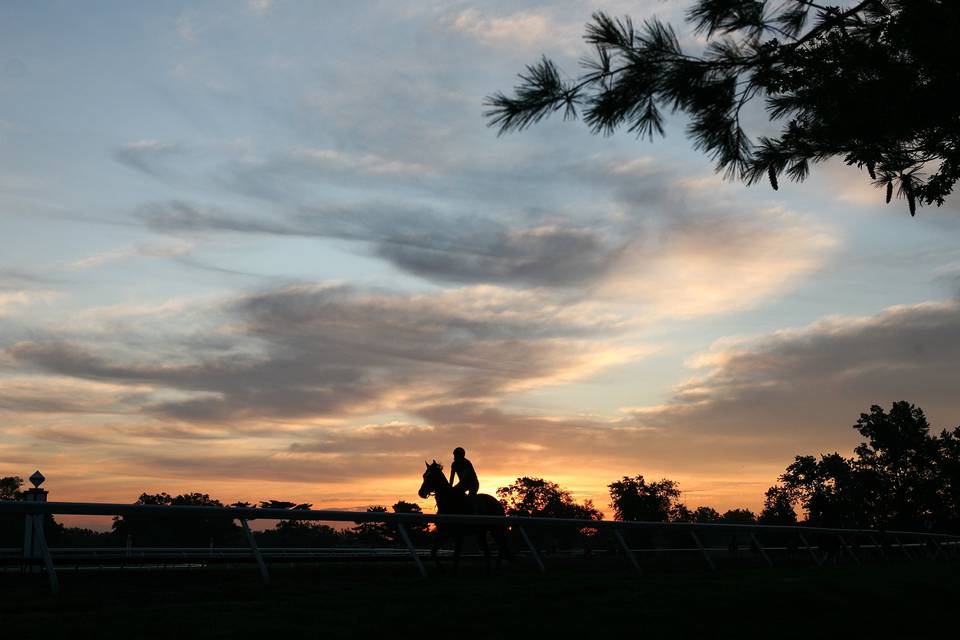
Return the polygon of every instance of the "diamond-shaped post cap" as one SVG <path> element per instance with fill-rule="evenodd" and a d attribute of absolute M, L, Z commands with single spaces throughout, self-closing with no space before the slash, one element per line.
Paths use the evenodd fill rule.
<path fill-rule="evenodd" d="M 39 488 L 41 484 L 45 481 L 45 478 L 41 472 L 37 469 L 29 478 L 30 482 L 34 485 L 35 488 Z"/>

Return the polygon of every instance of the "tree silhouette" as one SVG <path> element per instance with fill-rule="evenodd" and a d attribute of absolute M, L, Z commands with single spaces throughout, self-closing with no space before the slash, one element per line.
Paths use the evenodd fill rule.
<path fill-rule="evenodd" d="M 17 476 L 8 476 L 0 478 L 0 500 L 18 500 L 22 499 L 22 493 L 20 490 L 23 484 L 23 479 Z"/>
<path fill-rule="evenodd" d="M 877 404 L 861 415 L 854 427 L 865 439 L 854 451 L 854 457 L 848 459 L 836 453 L 821 456 L 819 460 L 812 456 L 798 456 L 781 477 L 782 489 L 789 495 L 780 499 L 799 502 L 806 512 L 808 524 L 822 526 L 852 526 L 876 528 L 938 529 L 956 531 L 960 522 L 960 427 L 931 437 L 928 423 L 921 409 L 905 401 L 893 402 L 889 413 Z"/>
<path fill-rule="evenodd" d="M 951 432 L 943 430 L 938 438 L 938 476 L 940 483 L 937 492 L 937 519 L 944 529 L 954 532 L 960 532 L 960 425 Z"/>
<path fill-rule="evenodd" d="M 159 545 L 169 545 L 187 547 L 203 547 L 212 544 L 217 546 L 237 544 L 241 540 L 240 529 L 232 518 L 195 516 L 190 515 L 158 516 L 137 514 L 114 517 L 112 527 L 122 541 L 131 535 L 134 544 L 142 546 Z M 134 504 L 141 505 L 172 506 L 206 506 L 223 507 L 222 503 L 207 494 L 196 492 L 172 496 L 164 492 L 156 494 L 142 494 Z"/>
<path fill-rule="evenodd" d="M 382 546 L 392 543 L 394 540 L 394 535 L 390 528 L 386 523 L 380 522 L 356 522 L 356 526 L 351 529 L 351 532 L 356 541 L 362 544 L 373 547 Z M 367 508 L 367 513 L 387 513 L 387 507 L 378 505 Z"/>
<path fill-rule="evenodd" d="M 807 522 L 813 526 L 840 527 L 861 525 L 863 518 L 871 511 L 863 501 L 862 483 L 857 482 L 852 462 L 837 453 L 820 456 L 819 461 L 813 456 L 797 456 L 792 464 L 788 466 L 781 478 L 782 483 L 803 507 L 807 515 Z"/>
<path fill-rule="evenodd" d="M 795 525 L 797 521 L 797 515 L 793 505 L 793 499 L 788 488 L 776 485 L 769 488 L 765 494 L 764 506 L 758 518 L 758 523 L 765 525 Z"/>
<path fill-rule="evenodd" d="M 24 517 L 20 515 L 0 515 L 0 546 L 16 546 L 23 544 Z M 17 476 L 0 477 L 0 500 L 22 500 L 22 493 L 20 489 L 23 484 L 23 479 Z"/>
<path fill-rule="evenodd" d="M 691 511 L 684 503 L 677 503 L 672 506 L 669 517 L 670 521 L 675 522 L 695 522 L 696 518 L 695 511 Z"/>
<path fill-rule="evenodd" d="M 960 102 L 946 98 L 960 82 L 960 66 L 956 62 L 954 35 L 960 31 L 960 3 L 950 0 L 864 0 L 848 7 L 826 6 L 810 0 L 698 0 L 686 15 L 695 32 L 706 36 L 707 44 L 699 56 L 684 52 L 674 28 L 653 17 L 637 27 L 629 17 L 618 19 L 597 12 L 586 28 L 585 39 L 594 48 L 579 79 L 564 79 L 554 62 L 546 58 L 526 69 L 512 95 L 499 92 L 487 98 L 485 116 L 501 133 L 523 129 L 558 111 L 567 119 L 581 116 L 594 133 L 610 134 L 623 127 L 640 137 L 664 134 L 662 110 L 681 111 L 691 118 L 687 129 L 696 147 L 707 153 L 726 176 L 752 184 L 766 177 L 776 191 L 781 173 L 798 182 L 808 177 L 811 163 L 839 156 L 849 165 L 865 168 L 876 186 L 885 189 L 887 203 L 894 194 L 906 199 L 911 216 L 919 204 L 942 204 L 960 175 Z M 768 117 L 782 126 L 778 137 L 760 137 L 755 144 L 741 126 L 741 112 L 747 103 L 764 97 Z"/>
<path fill-rule="evenodd" d="M 429 539 L 429 525 L 425 523 L 406 523 L 405 527 L 411 540 L 415 546 L 423 546 Z M 418 504 L 400 500 L 392 506 L 393 513 L 403 513 L 422 514 L 422 509 Z M 396 531 L 392 536 L 399 541 L 399 535 Z"/>
<path fill-rule="evenodd" d="M 692 521 L 700 523 L 718 523 L 721 519 L 721 514 L 714 509 L 708 506 L 701 506 L 693 511 L 693 517 Z"/>
<path fill-rule="evenodd" d="M 655 482 L 647 483 L 641 474 L 634 477 L 625 477 L 608 485 L 614 515 L 617 520 L 630 520 L 664 522 L 668 521 L 676 506 L 680 491 L 676 482 L 666 479 Z"/>
<path fill-rule="evenodd" d="M 568 491 L 557 484 L 540 478 L 520 477 L 510 485 L 497 489 L 497 494 L 507 514 L 511 516 L 573 518 L 577 519 L 598 520 L 604 515 L 588 499 L 581 504 L 577 502 Z"/>
<path fill-rule="evenodd" d="M 556 483 L 535 477 L 519 477 L 515 482 L 505 487 L 498 488 L 496 492 L 507 516 L 532 517 L 563 518 L 590 520 L 599 520 L 603 518 L 603 513 L 599 511 L 589 499 L 580 504 L 575 500 L 570 492 Z M 593 529 L 586 527 L 577 529 L 555 529 L 539 528 L 529 533 L 536 544 L 544 546 L 548 551 L 555 551 L 561 547 L 571 547 L 578 543 L 589 545 L 589 539 L 597 532 Z"/>
<path fill-rule="evenodd" d="M 267 547 L 327 547 L 337 545 L 341 540 L 341 536 L 337 531 L 328 525 L 309 521 L 292 519 L 277 521 L 275 525 L 255 534 L 258 544 Z M 268 500 L 259 502 L 259 508 L 298 510 L 311 508 L 312 504 L 277 500 Z M 236 503 L 230 506 L 240 507 L 251 506 L 246 503 Z"/>
<path fill-rule="evenodd" d="M 721 516 L 719 521 L 724 524 L 736 524 L 747 525 L 756 524 L 757 518 L 755 514 L 748 509 L 742 508 L 736 508 L 727 511 Z"/>
<path fill-rule="evenodd" d="M 932 518 L 936 507 L 938 443 L 929 436 L 929 425 L 922 410 L 904 401 L 894 402 L 889 413 L 874 404 L 868 413 L 862 413 L 854 427 L 866 440 L 855 449 L 856 465 L 861 473 L 873 480 L 875 496 L 873 508 L 879 520 L 893 526 L 904 526 L 926 521 Z"/>

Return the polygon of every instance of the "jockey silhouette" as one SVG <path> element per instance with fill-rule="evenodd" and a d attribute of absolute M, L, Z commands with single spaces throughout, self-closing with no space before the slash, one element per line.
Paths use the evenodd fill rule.
<path fill-rule="evenodd" d="M 476 502 L 475 497 L 479 489 L 479 483 L 477 475 L 472 464 L 465 456 L 465 451 L 461 446 L 453 450 L 454 460 L 450 468 L 450 482 L 454 490 L 467 495 L 470 504 L 476 511 Z M 458 477 L 458 483 L 453 485 L 454 476 Z"/>

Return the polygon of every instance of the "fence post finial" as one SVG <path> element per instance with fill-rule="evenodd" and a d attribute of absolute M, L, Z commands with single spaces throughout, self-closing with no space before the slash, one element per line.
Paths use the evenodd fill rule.
<path fill-rule="evenodd" d="M 45 476 L 37 469 L 29 478 L 30 482 L 34 485 L 34 488 L 39 488 L 41 484 L 46 480 Z"/>

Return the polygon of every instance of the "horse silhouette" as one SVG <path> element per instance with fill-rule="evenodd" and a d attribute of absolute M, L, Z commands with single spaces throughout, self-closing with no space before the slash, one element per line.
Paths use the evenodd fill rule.
<path fill-rule="evenodd" d="M 438 514 L 505 516 L 504 508 L 498 500 L 489 494 L 478 494 L 471 500 L 468 496 L 452 487 L 443 472 L 443 466 L 435 461 L 426 464 L 426 468 L 418 495 L 425 499 L 432 493 L 435 498 Z M 491 524 L 463 525 L 459 524 L 437 524 L 433 543 L 431 549 L 431 555 L 438 567 L 441 567 L 437 552 L 446 541 L 452 538 L 454 542 L 454 573 L 458 569 L 463 539 L 466 535 L 475 535 L 486 560 L 488 573 L 491 568 L 491 555 L 487 537 L 488 531 L 497 543 L 497 565 L 498 569 L 503 558 L 511 558 L 507 542 L 507 525 Z"/>

